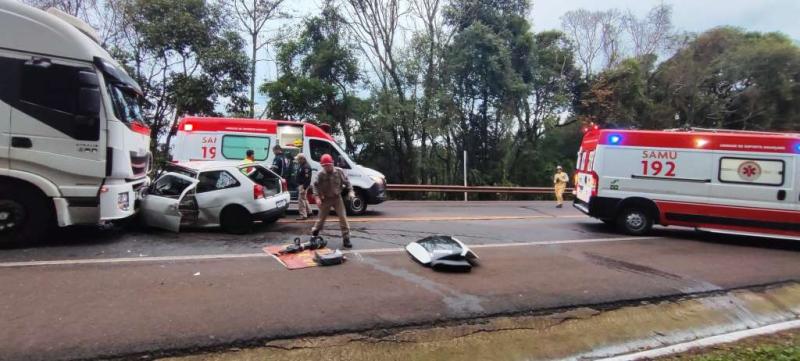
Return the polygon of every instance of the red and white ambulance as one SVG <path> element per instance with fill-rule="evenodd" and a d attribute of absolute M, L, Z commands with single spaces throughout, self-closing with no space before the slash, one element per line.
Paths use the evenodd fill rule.
<path fill-rule="evenodd" d="M 735 131 L 700 129 L 655 131 L 593 129 L 585 134 L 578 156 L 575 207 L 591 216 L 616 225 L 627 233 L 638 235 L 647 233 L 654 224 L 691 227 L 700 230 L 723 233 L 776 237 L 800 240 L 800 140 L 799 134 Z"/>
<path fill-rule="evenodd" d="M 378 204 L 386 200 L 386 185 L 384 175 L 377 171 L 359 165 L 352 161 L 336 142 L 332 136 L 321 127 L 310 123 L 290 121 L 230 118 L 188 117 L 180 119 L 174 145 L 171 151 L 172 160 L 180 162 L 203 160 L 243 160 L 248 149 L 254 150 L 256 161 L 270 166 L 274 157 L 271 150 L 274 145 L 280 145 L 289 160 L 299 153 L 304 153 L 315 175 L 321 168 L 319 161 L 323 154 L 330 154 L 334 159 L 335 165 L 345 170 L 355 190 L 356 197 L 345 203 L 348 213 L 358 215 L 366 213 L 367 204 Z M 288 176 L 293 201 L 297 196 L 296 187 L 291 184 L 294 177 Z"/>

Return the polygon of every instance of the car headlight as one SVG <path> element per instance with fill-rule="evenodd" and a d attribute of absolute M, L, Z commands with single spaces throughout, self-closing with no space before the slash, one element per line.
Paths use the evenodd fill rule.
<path fill-rule="evenodd" d="M 370 177 L 375 183 L 380 184 L 380 185 L 385 184 L 385 179 L 384 177 L 376 176 L 370 176 Z"/>

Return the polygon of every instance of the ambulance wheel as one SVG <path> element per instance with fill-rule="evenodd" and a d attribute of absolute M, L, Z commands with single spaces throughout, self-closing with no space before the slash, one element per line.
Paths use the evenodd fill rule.
<path fill-rule="evenodd" d="M 647 211 L 634 207 L 627 208 L 620 212 L 617 219 L 617 226 L 626 233 L 632 235 L 639 236 L 647 234 L 651 229 L 654 221 Z"/>
<path fill-rule="evenodd" d="M 354 199 L 349 200 L 345 200 L 346 211 L 348 215 L 354 215 L 359 216 L 365 214 L 367 209 L 367 203 L 365 195 L 362 191 L 356 190 Z"/>
<path fill-rule="evenodd" d="M 38 192 L 22 187 L 13 189 L 0 186 L 0 248 L 5 248 L 31 244 L 41 241 L 52 227 L 53 221 L 53 212 L 47 198 Z"/>
<path fill-rule="evenodd" d="M 234 234 L 244 234 L 249 233 L 253 225 L 252 216 L 247 209 L 237 205 L 232 205 L 223 209 L 220 216 L 220 225 L 226 232 Z"/>

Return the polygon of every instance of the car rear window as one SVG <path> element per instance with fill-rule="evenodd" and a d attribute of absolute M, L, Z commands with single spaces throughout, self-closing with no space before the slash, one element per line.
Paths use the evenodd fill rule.
<path fill-rule="evenodd" d="M 244 166 L 240 168 L 243 174 L 247 175 L 252 181 L 264 187 L 265 196 L 271 196 L 280 193 L 282 189 L 281 184 L 280 177 L 263 167 L 254 165 L 249 166 Z"/>
<path fill-rule="evenodd" d="M 197 186 L 197 193 L 201 193 L 218 190 L 238 187 L 240 184 L 235 177 L 226 171 L 209 171 L 205 172 L 202 172 L 198 178 L 199 182 Z"/>

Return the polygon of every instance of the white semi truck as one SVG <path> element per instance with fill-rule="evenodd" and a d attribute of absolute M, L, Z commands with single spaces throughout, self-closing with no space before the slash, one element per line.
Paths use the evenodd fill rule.
<path fill-rule="evenodd" d="M 140 104 L 141 88 L 99 44 L 97 36 L 91 27 L 75 18 L 53 9 L 43 11 L 12 0 L 0 0 L 0 136 L 0 247 L 36 241 L 56 226 L 100 223 L 134 216 L 136 199 L 149 182 L 148 173 L 151 166 L 150 131 L 142 122 Z"/>

